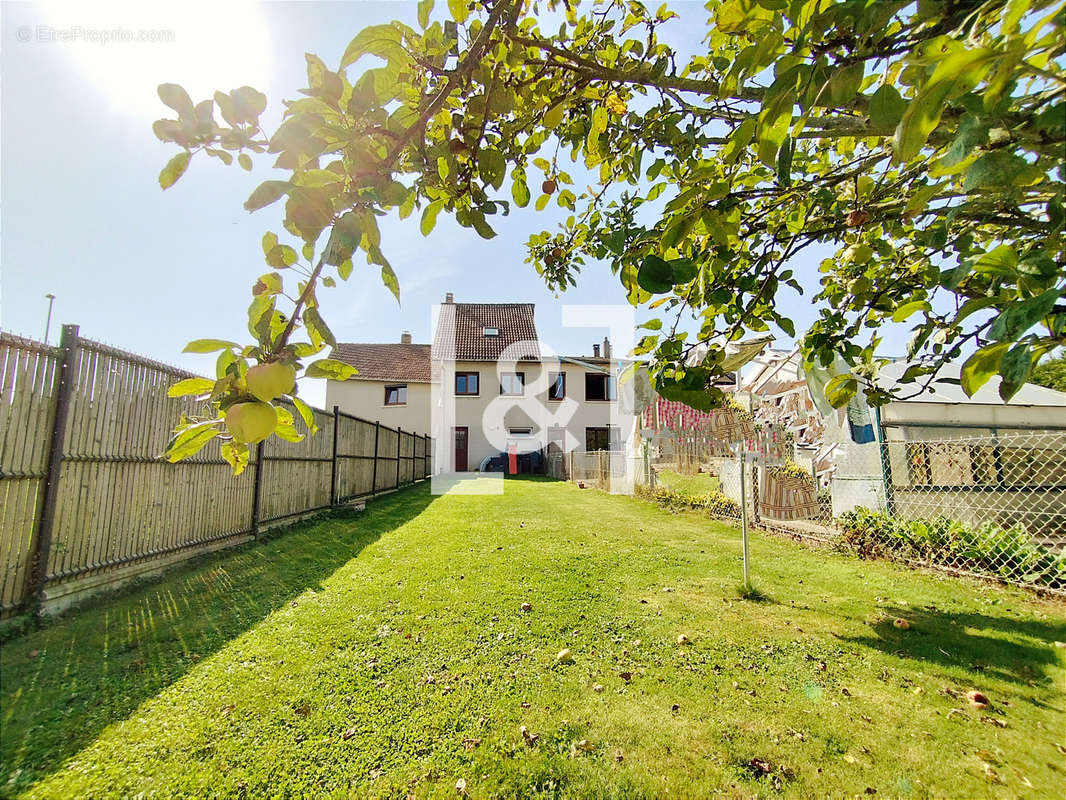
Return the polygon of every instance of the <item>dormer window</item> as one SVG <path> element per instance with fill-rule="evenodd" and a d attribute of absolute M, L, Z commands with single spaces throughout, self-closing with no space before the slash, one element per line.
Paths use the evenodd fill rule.
<path fill-rule="evenodd" d="M 487 337 L 494 337 L 499 335 L 499 329 L 496 327 L 483 327 L 483 335 Z"/>

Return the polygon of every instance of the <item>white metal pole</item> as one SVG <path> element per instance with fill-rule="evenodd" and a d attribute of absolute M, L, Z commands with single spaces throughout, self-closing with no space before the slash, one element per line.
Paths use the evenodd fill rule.
<path fill-rule="evenodd" d="M 50 329 L 50 324 L 55 294 L 49 293 L 44 296 L 49 300 L 44 339 L 44 344 L 48 344 Z"/>
<path fill-rule="evenodd" d="M 745 475 L 746 471 L 746 461 L 744 453 L 742 449 L 739 455 L 740 473 L 741 509 L 742 535 L 743 559 L 743 578 L 745 588 L 749 585 L 750 581 L 748 535 L 748 518 Z"/>

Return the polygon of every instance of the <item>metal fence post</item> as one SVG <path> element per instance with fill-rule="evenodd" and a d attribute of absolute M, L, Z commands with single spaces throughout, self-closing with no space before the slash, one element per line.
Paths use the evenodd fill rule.
<path fill-rule="evenodd" d="M 760 501 L 759 494 L 760 490 L 759 471 L 759 461 L 752 461 L 752 483 L 753 505 L 753 521 L 757 526 L 760 521 Z"/>
<path fill-rule="evenodd" d="M 877 436 L 885 497 L 886 511 L 890 517 L 894 516 L 895 509 L 893 481 L 890 456 L 885 438 L 884 429 L 881 418 L 880 407 L 875 405 L 874 412 L 874 419 L 876 424 Z"/>
<path fill-rule="evenodd" d="M 330 498 L 330 507 L 337 505 L 337 472 L 338 450 L 339 405 L 333 405 L 333 429 L 332 450 L 331 473 Z"/>
<path fill-rule="evenodd" d="M 741 504 L 740 502 L 742 537 L 743 567 L 743 581 L 745 589 L 750 586 L 749 550 L 748 543 L 748 521 L 747 498 L 745 474 L 747 466 L 744 451 L 740 450 L 738 456 L 740 468 L 740 484 Z"/>
<path fill-rule="evenodd" d="M 256 443 L 256 468 L 253 486 L 252 506 L 251 515 L 251 527 L 253 538 L 257 540 L 259 533 L 259 522 L 261 497 L 262 475 L 264 465 L 262 447 L 262 442 Z"/>
<path fill-rule="evenodd" d="M 60 343 L 61 353 L 59 381 L 56 396 L 56 403 L 50 440 L 43 499 L 37 527 L 37 538 L 26 596 L 33 599 L 37 606 L 35 613 L 39 613 L 47 576 L 60 483 L 65 435 L 69 415 L 70 403 L 75 381 L 75 361 L 79 338 L 79 325 L 63 325 Z"/>
<path fill-rule="evenodd" d="M 375 426 L 372 475 L 371 495 L 376 494 L 376 480 L 378 469 L 378 463 L 379 459 L 378 454 L 380 427 L 380 421 L 376 421 Z"/>

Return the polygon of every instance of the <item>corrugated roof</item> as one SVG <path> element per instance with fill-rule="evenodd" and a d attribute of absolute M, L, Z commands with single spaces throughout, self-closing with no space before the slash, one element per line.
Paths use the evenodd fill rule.
<path fill-rule="evenodd" d="M 913 402 L 924 403 L 975 404 L 1025 406 L 1066 406 L 1066 393 L 1029 383 L 1023 385 L 1007 404 L 1003 402 L 998 392 L 1001 379 L 998 375 L 993 377 L 970 397 L 966 395 L 958 382 L 961 377 L 961 367 L 957 364 L 947 364 L 940 368 L 937 377 L 926 392 L 909 399 Z M 879 374 L 879 383 L 887 388 L 898 390 L 902 394 L 910 394 L 926 379 L 922 378 L 917 383 L 905 384 L 898 383 L 910 363 L 902 360 L 883 366 Z M 940 382 L 942 378 L 952 379 L 953 383 Z M 1061 424 L 1060 418 L 1053 423 Z"/>
<path fill-rule="evenodd" d="M 338 343 L 331 354 L 332 358 L 342 361 L 355 367 L 359 372 L 351 379 L 358 380 L 389 380 L 430 383 L 431 379 L 431 369 L 430 360 L 431 346 L 427 344 L 408 344 Z"/>
<path fill-rule="evenodd" d="M 502 355 L 511 360 L 540 360 L 537 332 L 535 328 L 533 304 L 446 303 L 441 305 L 432 352 L 433 359 L 477 361 L 497 361 Z M 485 327 L 498 329 L 498 335 L 485 336 Z"/>

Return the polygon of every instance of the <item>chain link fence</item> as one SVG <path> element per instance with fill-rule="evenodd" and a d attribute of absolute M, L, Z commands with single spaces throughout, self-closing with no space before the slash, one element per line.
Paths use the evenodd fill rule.
<path fill-rule="evenodd" d="M 572 451 L 564 453 L 549 449 L 545 462 L 547 475 L 556 479 L 573 481 L 583 487 L 590 487 L 616 494 L 633 494 L 637 487 L 649 485 L 651 472 L 648 460 L 642 456 L 629 454 L 621 451 Z"/>
<path fill-rule="evenodd" d="M 974 436 L 971 431 L 907 430 L 908 439 L 841 445 L 831 471 L 814 474 L 812 460 L 800 458 L 780 466 L 747 465 L 747 496 L 742 498 L 739 459 L 715 455 L 716 447 L 697 456 L 687 449 L 684 459 L 670 460 L 672 453 L 653 458 L 652 480 L 680 494 L 722 496 L 734 502 L 696 503 L 722 518 L 737 521 L 741 501 L 747 504 L 750 522 L 761 528 L 849 550 L 865 558 L 889 558 L 950 572 L 992 578 L 1066 596 L 1066 431 L 1024 431 Z"/>

